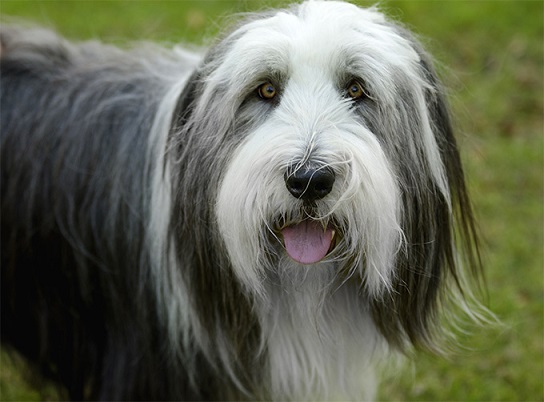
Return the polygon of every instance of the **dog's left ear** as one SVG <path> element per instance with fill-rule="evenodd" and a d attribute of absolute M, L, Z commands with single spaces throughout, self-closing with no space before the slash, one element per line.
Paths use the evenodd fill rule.
<path fill-rule="evenodd" d="M 476 230 L 465 182 L 462 165 L 452 127 L 451 119 L 444 89 L 433 66 L 432 59 L 409 31 L 397 26 L 395 28 L 400 36 L 407 40 L 420 57 L 420 75 L 427 85 L 425 96 L 428 117 L 440 155 L 448 185 L 450 202 L 432 183 L 417 189 L 412 193 L 407 191 L 402 195 L 405 206 L 404 230 L 406 239 L 406 250 L 399 253 L 395 269 L 396 275 L 392 294 L 372 303 L 373 318 L 382 333 L 391 344 L 402 350 L 415 346 L 436 351 L 440 349 L 436 339 L 441 327 L 439 314 L 444 306 L 466 295 L 468 300 L 472 298 L 471 293 L 467 288 L 461 268 L 469 268 L 478 283 L 482 277 Z"/>
<path fill-rule="evenodd" d="M 420 56 L 420 65 L 426 79 L 434 90 L 433 92 L 427 91 L 426 100 L 431 122 L 445 171 L 450 191 L 451 203 L 451 211 L 454 227 L 452 235 L 457 246 L 465 259 L 465 261 L 451 261 L 452 274 L 457 285 L 461 286 L 458 270 L 453 266 L 462 264 L 470 269 L 476 281 L 482 280 L 482 268 L 478 244 L 478 236 L 473 211 L 465 181 L 465 176 L 459 151 L 452 124 L 450 110 L 446 96 L 446 92 L 435 71 L 431 57 L 427 54 L 416 40 L 412 39 L 413 46 Z M 462 294 L 464 289 L 459 289 Z"/>

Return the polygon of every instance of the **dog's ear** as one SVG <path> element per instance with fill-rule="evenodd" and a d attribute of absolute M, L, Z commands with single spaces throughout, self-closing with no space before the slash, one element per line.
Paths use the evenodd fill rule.
<path fill-rule="evenodd" d="M 417 41 L 412 40 L 415 48 L 420 55 L 420 65 L 427 81 L 433 90 L 427 92 L 426 98 L 430 119 L 446 174 L 450 191 L 451 205 L 451 213 L 455 227 L 453 233 L 456 247 L 465 261 L 456 260 L 451 262 L 452 274 L 456 283 L 460 287 L 459 291 L 463 293 L 459 269 L 455 269 L 455 261 L 460 268 L 461 264 L 470 270 L 474 277 L 477 287 L 483 279 L 482 265 L 479 250 L 478 233 L 468 191 L 465 180 L 465 175 L 454 131 L 445 89 L 439 79 L 432 62 L 431 58 L 422 48 Z"/>
<path fill-rule="evenodd" d="M 478 243 L 478 235 L 468 190 L 465 181 L 465 175 L 456 139 L 454 133 L 449 107 L 444 89 L 438 78 L 437 74 L 434 70 L 429 56 L 422 51 L 421 56 L 421 67 L 425 74 L 428 81 L 435 91 L 427 94 L 427 105 L 436 140 L 441 154 L 449 186 L 452 206 L 451 206 L 455 227 L 455 234 L 458 238 L 457 244 L 465 259 L 464 263 L 474 276 L 478 285 L 482 279 L 482 267 Z M 452 275 L 457 276 L 455 271 Z"/>
<path fill-rule="evenodd" d="M 180 95 L 176 104 L 172 118 L 171 127 L 171 133 L 175 134 L 179 129 L 185 125 L 194 108 L 194 104 L 197 94 L 197 85 L 199 81 L 200 72 L 197 68 L 189 78 L 185 87 Z"/>
<path fill-rule="evenodd" d="M 427 85 L 425 96 L 428 117 L 440 155 L 449 189 L 449 199 L 430 181 L 423 183 L 414 183 L 407 175 L 405 187 L 402 191 L 403 213 L 402 225 L 407 246 L 398 254 L 394 290 L 387 299 L 372 301 L 373 317 L 380 330 L 390 343 L 404 350 L 412 346 L 438 351 L 437 335 L 440 329 L 440 310 L 454 298 L 463 297 L 466 290 L 461 268 L 469 267 L 478 282 L 481 277 L 481 266 L 478 249 L 476 229 L 465 183 L 461 161 L 453 131 L 450 114 L 444 90 L 433 67 L 432 59 L 409 31 L 396 27 L 399 35 L 409 41 L 420 57 L 420 75 Z"/>

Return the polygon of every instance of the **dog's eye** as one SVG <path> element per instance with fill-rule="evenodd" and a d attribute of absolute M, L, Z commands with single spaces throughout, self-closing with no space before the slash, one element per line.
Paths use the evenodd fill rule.
<path fill-rule="evenodd" d="M 267 82 L 258 87 L 258 92 L 259 96 L 263 99 L 267 100 L 271 100 L 272 99 L 277 95 L 277 91 L 274 85 L 269 82 Z"/>
<path fill-rule="evenodd" d="M 359 82 L 360 81 L 354 80 L 352 81 L 351 81 L 347 88 L 347 95 L 354 100 L 358 100 L 367 97 L 369 97 L 363 85 Z"/>

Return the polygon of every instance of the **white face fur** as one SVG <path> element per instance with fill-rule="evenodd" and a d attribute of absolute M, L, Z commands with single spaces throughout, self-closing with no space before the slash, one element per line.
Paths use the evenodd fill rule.
<path fill-rule="evenodd" d="M 399 223 L 401 208 L 394 167 L 383 149 L 392 138 L 381 138 L 390 126 L 386 121 L 380 133 L 373 132 L 366 122 L 365 115 L 392 111 L 398 98 L 398 79 L 409 89 L 419 105 L 420 121 L 427 122 L 423 91 L 426 85 L 420 77 L 419 56 L 406 39 L 398 35 L 379 12 L 338 2 L 309 2 L 302 5 L 297 15 L 283 13 L 245 25 L 232 35 L 237 38 L 207 82 L 226 85 L 228 90 L 225 102 L 240 103 L 239 98 L 259 106 L 247 106 L 248 113 L 259 111 L 251 119 L 251 128 L 231 159 L 220 188 L 217 205 L 217 220 L 234 268 L 240 279 L 252 292 L 261 293 L 265 270 L 270 268 L 270 241 L 282 244 L 281 228 L 309 219 L 315 220 L 325 227 L 329 222 L 335 231 L 337 246 L 316 265 L 348 266 L 348 276 L 359 274 L 370 295 L 389 288 L 395 256 L 402 247 L 402 234 Z M 337 176 L 331 194 L 315 202 L 311 214 L 305 212 L 302 201 L 287 192 L 284 175 L 290 166 L 300 167 L 305 164 L 331 168 Z M 420 130 L 421 137 L 410 141 L 421 142 L 434 178 L 443 192 L 447 188 L 433 135 L 428 125 Z M 271 83 L 275 93 L 271 100 L 251 96 L 261 85 Z M 282 249 L 274 248 L 275 264 L 293 266 Z M 362 99 L 353 99 L 349 86 L 360 82 L 365 92 Z M 214 87 L 209 84 L 203 98 L 213 95 Z M 399 118 L 392 113 L 386 117 L 392 121 Z M 410 133 L 393 133 L 402 136 Z"/>

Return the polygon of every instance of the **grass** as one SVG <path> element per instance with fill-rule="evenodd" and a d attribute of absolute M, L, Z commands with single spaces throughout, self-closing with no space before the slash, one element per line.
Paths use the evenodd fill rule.
<path fill-rule="evenodd" d="M 544 167 L 543 121 L 544 115 L 544 3 L 540 1 L 383 1 L 381 7 L 419 33 L 439 61 L 452 95 L 451 99 L 470 188 L 482 235 L 488 286 L 488 305 L 504 323 L 502 327 L 481 328 L 460 338 L 465 348 L 446 359 L 424 354 L 417 355 L 411 370 L 407 370 L 392 381 L 382 384 L 381 400 L 399 400 L 544 401 L 544 198 L 543 189 Z M 0 7 L 1 16 L 20 17 L 55 27 L 70 38 L 83 39 L 92 37 L 119 43 L 135 39 L 204 43 L 215 35 L 227 21 L 222 16 L 281 3 L 271 1 L 19 1 L 1 0 Z M 48 400 L 56 398 L 51 390 L 39 394 L 21 375 L 20 367 L 3 355 L 0 376 L 0 400 Z"/>

